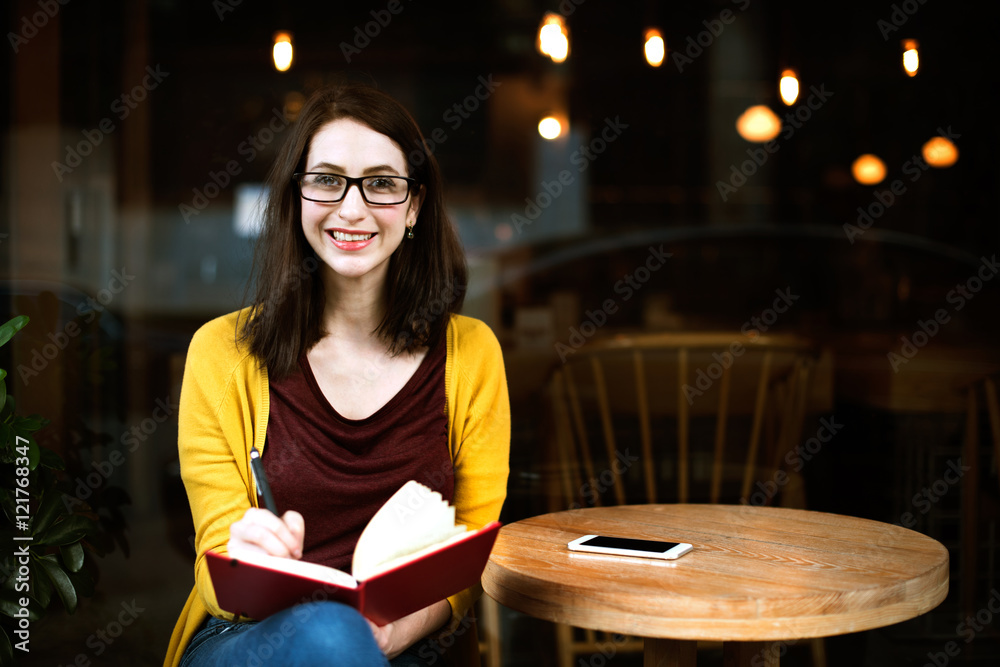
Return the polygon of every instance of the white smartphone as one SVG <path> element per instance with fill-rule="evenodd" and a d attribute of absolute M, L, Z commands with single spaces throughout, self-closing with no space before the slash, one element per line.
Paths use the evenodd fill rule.
<path fill-rule="evenodd" d="M 599 535 L 585 535 L 568 543 L 568 548 L 573 551 L 673 560 L 692 550 L 692 544 L 682 543 L 618 537 Z"/>

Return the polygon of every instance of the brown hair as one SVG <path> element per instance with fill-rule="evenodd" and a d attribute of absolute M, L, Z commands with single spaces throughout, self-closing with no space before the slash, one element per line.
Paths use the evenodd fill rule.
<path fill-rule="evenodd" d="M 386 313 L 374 332 L 395 355 L 421 346 L 435 344 L 444 334 L 450 314 L 461 309 L 467 284 L 467 266 L 459 237 L 445 211 L 440 170 L 411 114 L 393 98 L 370 86 L 349 81 L 320 89 L 306 101 L 266 179 L 267 200 L 263 208 L 263 229 L 255 249 L 252 292 L 253 316 L 244 321 L 237 335 L 275 378 L 285 376 L 296 368 L 299 358 L 322 338 L 321 321 L 325 300 L 324 287 L 318 271 L 322 264 L 307 241 L 301 228 L 301 201 L 291 174 L 304 170 L 312 138 L 326 124 L 345 117 L 353 119 L 392 139 L 405 154 L 410 177 L 417 179 L 425 192 L 413 239 L 405 238 L 390 258 L 387 276 Z"/>

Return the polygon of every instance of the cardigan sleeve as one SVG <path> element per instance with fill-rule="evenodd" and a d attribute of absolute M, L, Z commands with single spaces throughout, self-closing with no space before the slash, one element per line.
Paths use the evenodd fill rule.
<path fill-rule="evenodd" d="M 233 618 L 232 614 L 222 611 L 218 606 L 205 561 L 205 552 L 211 550 L 226 553 L 230 524 L 240 519 L 257 500 L 250 490 L 247 451 L 255 436 L 256 402 L 261 399 L 253 385 L 259 385 L 261 371 L 249 355 L 240 353 L 235 344 L 236 317 L 232 315 L 208 323 L 196 333 L 190 345 L 186 362 L 179 409 L 178 442 L 181 471 L 194 522 L 197 557 L 195 568 L 196 589 L 208 612 L 221 618 Z"/>
<path fill-rule="evenodd" d="M 453 316 L 448 339 L 450 369 L 446 374 L 450 427 L 450 443 L 454 465 L 456 522 L 473 530 L 498 519 L 505 499 L 509 472 L 510 410 L 507 385 L 501 348 L 494 334 L 485 323 L 467 317 Z M 455 629 L 481 592 L 481 587 L 474 587 L 449 598 L 452 609 L 451 631 Z"/>

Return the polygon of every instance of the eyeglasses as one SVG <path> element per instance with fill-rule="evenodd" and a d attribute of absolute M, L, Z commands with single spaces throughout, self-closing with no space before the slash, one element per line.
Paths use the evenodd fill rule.
<path fill-rule="evenodd" d="M 418 184 L 417 179 L 391 175 L 377 175 L 357 178 L 331 173 L 308 172 L 293 174 L 292 179 L 298 183 L 301 195 L 304 199 L 324 203 L 334 203 L 342 201 L 352 185 L 357 185 L 366 204 L 387 205 L 400 204 L 406 201 L 412 188 Z"/>

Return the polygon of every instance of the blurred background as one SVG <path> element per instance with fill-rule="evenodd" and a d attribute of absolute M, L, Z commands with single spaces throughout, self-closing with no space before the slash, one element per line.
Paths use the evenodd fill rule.
<path fill-rule="evenodd" d="M 513 408 L 512 469 L 504 521 L 570 506 L 551 482 L 559 468 L 552 374 L 591 345 L 639 334 L 720 334 L 748 346 L 764 334 L 796 337 L 812 349 L 807 408 L 786 443 L 773 446 L 777 459 L 831 418 L 844 428 L 803 467 L 807 507 L 906 525 L 941 540 L 951 550 L 952 588 L 942 607 L 914 622 L 826 641 L 829 664 L 921 665 L 958 633 L 957 626 L 996 594 L 997 457 L 989 415 L 991 376 L 1000 371 L 998 249 L 995 3 L 723 1 L 494 0 L 476 3 L 387 1 L 266 3 L 231 0 L 14 0 L 4 5 L 2 192 L 0 257 L 3 321 L 26 314 L 31 322 L 0 351 L 17 412 L 50 420 L 33 438 L 64 458 L 64 492 L 101 518 L 103 556 L 86 558 L 98 584 L 68 616 L 57 599 L 32 629 L 32 653 L 18 664 L 158 664 L 193 579 L 193 534 L 176 458 L 176 405 L 187 344 L 198 325 L 244 305 L 261 182 L 309 92 L 341 78 L 370 82 L 411 109 L 444 173 L 450 212 L 467 250 L 472 273 L 463 312 L 488 322 L 503 345 Z M 550 625 L 501 609 L 503 664 L 554 664 L 554 633 Z M 990 620 L 951 662 L 995 665 L 1000 625 Z M 811 664 L 809 651 L 792 646 L 786 664 Z M 651 386 L 683 387 L 685 381 L 661 376 Z M 618 653 L 610 664 L 638 664 L 637 657 Z M 952 483 L 954 463 L 974 467 Z"/>

